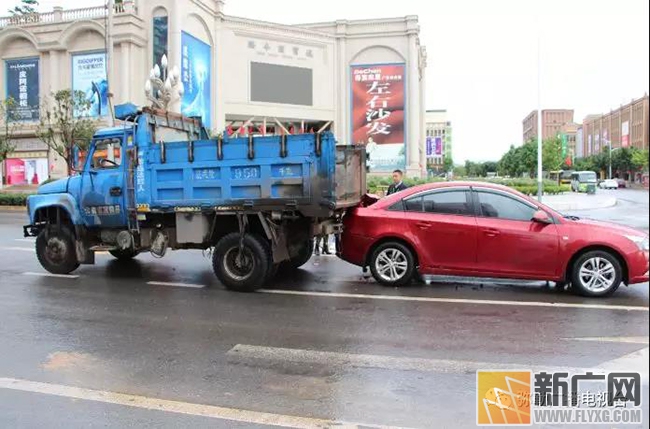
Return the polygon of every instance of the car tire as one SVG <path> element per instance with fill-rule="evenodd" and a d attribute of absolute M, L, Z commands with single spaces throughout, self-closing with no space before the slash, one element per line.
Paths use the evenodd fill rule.
<path fill-rule="evenodd" d="M 572 290 L 578 294 L 587 297 L 605 297 L 614 293 L 618 288 L 622 281 L 623 271 L 620 261 L 610 252 L 599 250 L 587 252 L 579 257 L 574 263 L 571 269 L 571 280 Z"/>
<path fill-rule="evenodd" d="M 243 240 L 243 258 L 238 260 L 240 240 L 240 235 L 237 231 L 226 235 L 217 242 L 213 252 L 213 270 L 218 279 L 227 289 L 240 292 L 251 292 L 263 286 L 268 279 L 272 263 L 270 254 L 262 239 L 254 234 L 245 234 Z"/>
<path fill-rule="evenodd" d="M 138 253 L 133 249 L 115 249 L 113 250 L 109 250 L 109 253 L 119 261 L 125 261 L 133 259 Z"/>
<path fill-rule="evenodd" d="M 36 252 L 39 263 L 49 272 L 55 274 L 68 274 L 78 268 L 80 264 L 77 259 L 74 236 L 67 226 L 48 226 L 42 230 L 37 237 L 36 242 Z"/>
<path fill-rule="evenodd" d="M 377 282 L 386 286 L 398 287 L 408 285 L 412 280 L 416 271 L 415 258 L 411 250 L 402 243 L 392 241 L 381 244 L 374 249 L 370 257 L 369 264 L 371 272 Z"/>

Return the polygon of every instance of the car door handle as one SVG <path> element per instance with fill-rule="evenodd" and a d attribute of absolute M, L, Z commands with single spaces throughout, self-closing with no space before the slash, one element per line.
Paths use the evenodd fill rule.
<path fill-rule="evenodd" d="M 120 187 L 111 187 L 109 191 L 111 196 L 121 196 L 122 194 L 122 188 Z"/>
<path fill-rule="evenodd" d="M 495 237 L 499 235 L 500 235 L 500 231 L 496 229 L 488 228 L 486 229 L 484 229 L 483 232 L 486 236 L 491 237 Z"/>
<path fill-rule="evenodd" d="M 422 222 L 416 222 L 416 226 L 420 229 L 426 229 L 430 228 L 431 224 L 432 223 L 426 222 L 420 221 Z"/>

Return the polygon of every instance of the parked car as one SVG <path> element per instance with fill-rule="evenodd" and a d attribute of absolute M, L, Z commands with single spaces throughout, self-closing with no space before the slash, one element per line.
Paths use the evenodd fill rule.
<path fill-rule="evenodd" d="M 438 275 L 540 280 L 571 284 L 574 291 L 585 296 L 606 296 L 612 294 L 622 282 L 628 285 L 648 281 L 649 255 L 648 237 L 644 232 L 622 226 L 564 215 L 510 188 L 499 185 L 479 182 L 444 182 L 416 186 L 380 200 L 367 198 L 362 205 L 351 210 L 344 217 L 339 256 L 350 263 L 370 269 L 374 278 L 383 285 L 400 286 L 408 284 L 417 273 L 423 277 Z"/>
<path fill-rule="evenodd" d="M 627 186 L 627 182 L 623 179 L 620 178 L 616 179 L 619 188 L 626 188 Z"/>
<path fill-rule="evenodd" d="M 619 185 L 618 181 L 614 179 L 607 179 L 605 180 L 604 180 L 599 183 L 599 187 L 602 189 L 618 189 Z"/>

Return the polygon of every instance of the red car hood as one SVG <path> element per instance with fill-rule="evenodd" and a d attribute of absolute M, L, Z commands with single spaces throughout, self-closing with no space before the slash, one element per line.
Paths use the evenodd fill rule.
<path fill-rule="evenodd" d="M 578 220 L 572 220 L 569 222 L 581 223 L 579 224 L 588 225 L 598 228 L 602 228 L 606 229 L 611 232 L 613 231 L 625 235 L 644 236 L 648 235 L 643 232 L 639 230 L 629 227 L 614 223 L 582 218 Z"/>

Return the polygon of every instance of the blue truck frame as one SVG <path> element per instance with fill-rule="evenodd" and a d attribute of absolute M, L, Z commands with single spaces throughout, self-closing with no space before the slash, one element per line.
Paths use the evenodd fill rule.
<path fill-rule="evenodd" d="M 189 118 L 168 112 L 126 104 L 115 107 L 116 118 L 122 121 L 120 126 L 96 131 L 79 174 L 40 186 L 38 193 L 28 198 L 27 205 L 30 223 L 24 227 L 24 236 L 36 236 L 37 257 L 45 269 L 58 274 L 71 272 L 81 264 L 93 264 L 95 251 L 106 250 L 120 260 L 129 259 L 146 250 L 161 258 L 168 249 L 213 249 L 213 268 L 220 281 L 231 290 L 249 291 L 262 286 L 279 268 L 294 269 L 306 263 L 312 251 L 314 236 L 339 232 L 341 218 L 349 207 L 356 206 L 365 192 L 365 150 L 358 146 L 337 145 L 333 135 L 328 131 L 308 134 L 234 137 L 226 135 L 210 139 L 199 118 Z"/>

